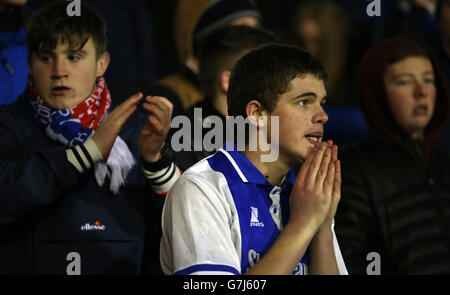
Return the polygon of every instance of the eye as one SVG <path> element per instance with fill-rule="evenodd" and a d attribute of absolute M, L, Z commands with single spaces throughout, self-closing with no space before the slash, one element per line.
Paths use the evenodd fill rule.
<path fill-rule="evenodd" d="M 51 58 L 49 55 L 43 54 L 39 54 L 38 56 L 38 60 L 44 63 L 46 63 L 50 62 Z"/>
<path fill-rule="evenodd" d="M 309 100 L 307 99 L 303 99 L 299 101 L 296 103 L 300 106 L 306 106 L 309 102 Z"/>
<path fill-rule="evenodd" d="M 324 98 L 320 103 L 321 105 L 325 105 L 327 103 L 327 99 Z"/>
<path fill-rule="evenodd" d="M 406 86 L 411 84 L 413 82 L 409 80 L 397 80 L 396 82 L 395 80 L 395 85 L 402 86 Z"/>
<path fill-rule="evenodd" d="M 79 55 L 74 54 L 70 54 L 69 56 L 68 54 L 68 59 L 73 62 L 76 62 L 80 60 L 81 58 L 81 56 Z"/>
<path fill-rule="evenodd" d="M 428 77 L 430 78 L 425 78 L 424 81 L 426 84 L 434 84 L 435 82 L 435 81 L 434 77 Z"/>

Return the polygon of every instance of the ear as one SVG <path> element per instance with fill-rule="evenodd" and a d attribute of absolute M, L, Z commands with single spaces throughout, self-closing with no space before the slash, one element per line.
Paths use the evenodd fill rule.
<path fill-rule="evenodd" d="M 265 122 L 267 122 L 268 121 L 263 119 L 264 117 L 267 118 L 269 114 L 266 110 L 264 110 L 260 102 L 256 100 L 252 100 L 247 104 L 246 109 L 246 114 L 250 123 L 255 125 L 260 128 L 265 126 Z"/>
<path fill-rule="evenodd" d="M 97 63 L 97 77 L 103 76 L 107 69 L 110 61 L 110 56 L 108 52 L 105 52 L 98 58 Z"/>
<path fill-rule="evenodd" d="M 232 72 L 227 70 L 222 72 L 221 73 L 219 79 L 219 87 L 222 92 L 222 93 L 227 94 L 228 90 L 230 77 L 231 73 Z"/>

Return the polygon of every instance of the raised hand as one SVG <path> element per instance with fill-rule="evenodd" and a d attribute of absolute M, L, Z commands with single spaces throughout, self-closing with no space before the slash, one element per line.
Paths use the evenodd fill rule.
<path fill-rule="evenodd" d="M 117 137 L 126 121 L 130 116 L 137 108 L 137 104 L 142 97 L 142 93 L 139 93 L 132 96 L 125 101 L 116 108 L 104 118 L 101 124 L 100 124 L 92 138 L 104 158 L 109 154 L 112 148 Z"/>
<path fill-rule="evenodd" d="M 311 150 L 301 168 L 293 187 L 290 197 L 290 222 L 294 223 L 300 226 L 309 226 L 316 232 L 331 216 L 331 221 L 334 216 L 338 200 L 335 203 L 334 194 L 336 199 L 340 198 L 340 166 L 337 160 L 337 147 L 333 146 L 331 141 L 328 142 L 323 142 Z M 339 179 L 335 180 L 338 173 Z"/>
<path fill-rule="evenodd" d="M 150 113 L 146 123 L 139 137 L 139 151 L 142 158 L 148 162 L 154 162 L 161 158 L 160 152 L 164 145 L 168 133 L 170 129 L 173 106 L 171 102 L 164 97 L 154 96 L 147 96 L 142 107 Z"/>
<path fill-rule="evenodd" d="M 338 153 L 338 148 L 335 144 L 331 146 L 332 149 L 331 160 L 334 164 L 335 168 L 335 172 L 332 193 L 332 198 L 330 208 L 327 217 L 322 226 L 325 229 L 330 229 L 333 218 L 334 219 L 341 196 L 341 169 L 340 162 L 337 157 Z"/>

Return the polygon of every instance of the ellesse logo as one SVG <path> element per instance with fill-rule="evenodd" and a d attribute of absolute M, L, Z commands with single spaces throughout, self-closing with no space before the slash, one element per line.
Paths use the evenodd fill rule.
<path fill-rule="evenodd" d="M 101 222 L 97 221 L 95 221 L 94 224 L 91 224 L 87 223 L 81 226 L 81 230 L 84 231 L 88 231 L 97 230 L 104 231 L 105 229 L 105 225 L 102 225 Z"/>

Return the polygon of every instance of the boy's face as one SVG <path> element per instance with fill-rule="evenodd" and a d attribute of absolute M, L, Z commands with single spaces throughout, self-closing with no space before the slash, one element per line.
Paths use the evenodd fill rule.
<path fill-rule="evenodd" d="M 36 88 L 46 103 L 47 103 L 54 109 L 63 109 L 72 107 L 82 102 L 92 93 L 95 88 L 97 78 L 103 75 L 109 63 L 109 57 L 108 53 L 103 53 L 97 60 L 95 45 L 90 37 L 82 49 L 69 49 L 68 42 L 63 43 L 58 42 L 57 47 L 51 52 L 34 52 L 29 60 L 30 71 Z"/>
<path fill-rule="evenodd" d="M 409 132 L 413 138 L 422 138 L 424 130 L 431 118 L 434 112 L 436 93 L 436 89 L 434 81 L 434 74 L 433 67 L 429 59 L 425 57 L 409 57 L 400 61 L 390 65 L 387 69 L 384 76 L 384 80 L 389 106 L 394 117 L 400 126 Z"/>
<path fill-rule="evenodd" d="M 300 37 L 302 41 L 305 48 L 310 52 L 318 56 L 322 53 L 320 52 L 321 46 L 321 35 L 320 24 L 312 18 L 308 18 L 298 24 L 297 33 Z"/>
<path fill-rule="evenodd" d="M 290 87 L 288 91 L 280 96 L 275 108 L 270 115 L 279 117 L 279 151 L 280 159 L 291 164 L 302 162 L 306 159 L 310 149 L 321 142 L 324 130 L 324 124 L 328 121 L 328 117 L 321 105 L 325 102 L 326 92 L 323 81 L 309 74 L 302 77 L 297 77 L 290 82 Z"/>

